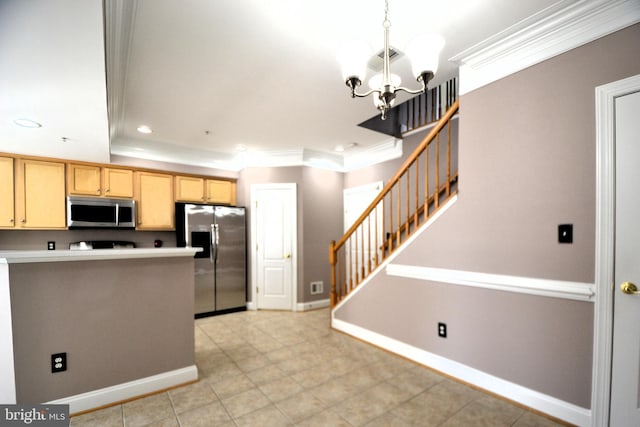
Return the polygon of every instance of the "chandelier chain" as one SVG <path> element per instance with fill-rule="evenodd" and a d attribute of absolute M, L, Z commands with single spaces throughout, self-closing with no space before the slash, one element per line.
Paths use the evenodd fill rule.
<path fill-rule="evenodd" d="M 389 28 L 391 24 L 388 18 L 388 0 L 385 0 L 384 16 L 383 27 L 385 28 Z"/>

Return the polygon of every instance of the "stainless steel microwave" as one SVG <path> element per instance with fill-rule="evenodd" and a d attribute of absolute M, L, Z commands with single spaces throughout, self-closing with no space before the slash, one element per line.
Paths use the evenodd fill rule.
<path fill-rule="evenodd" d="M 79 197 L 69 196 L 67 199 L 67 225 L 69 229 L 80 228 L 114 228 L 131 229 L 135 228 L 136 210 L 135 200 L 121 199 Z"/>

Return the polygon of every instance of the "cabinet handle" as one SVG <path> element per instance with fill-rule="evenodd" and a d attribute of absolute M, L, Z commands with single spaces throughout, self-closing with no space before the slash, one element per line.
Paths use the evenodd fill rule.
<path fill-rule="evenodd" d="M 26 223 L 26 219 L 24 217 L 22 220 L 21 218 L 21 223 Z"/>
<path fill-rule="evenodd" d="M 12 217 L 9 221 L 10 223 L 14 223 L 14 219 Z"/>
<path fill-rule="evenodd" d="M 106 193 L 110 192 L 110 190 L 108 187 L 105 191 Z"/>

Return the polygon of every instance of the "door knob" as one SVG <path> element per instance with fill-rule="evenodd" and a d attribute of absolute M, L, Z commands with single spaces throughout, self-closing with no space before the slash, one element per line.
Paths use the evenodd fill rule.
<path fill-rule="evenodd" d="M 285 256 L 286 260 L 287 259 L 291 258 L 291 254 L 289 253 L 288 252 Z"/>
<path fill-rule="evenodd" d="M 621 291 L 626 294 L 640 294 L 636 285 L 630 282 L 625 282 L 620 285 L 620 287 Z"/>

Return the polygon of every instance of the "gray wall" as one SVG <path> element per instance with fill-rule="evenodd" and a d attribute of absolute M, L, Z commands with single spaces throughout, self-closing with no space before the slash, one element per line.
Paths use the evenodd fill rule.
<path fill-rule="evenodd" d="M 13 250 L 47 250 L 47 241 L 54 241 L 56 245 L 57 250 L 69 249 L 69 243 L 85 240 L 114 240 L 133 241 L 137 247 L 146 248 L 154 247 L 154 240 L 162 240 L 164 247 L 175 247 L 176 243 L 175 232 L 171 231 L 144 231 L 122 230 L 97 230 L 0 230 L 0 250 L 4 249 Z"/>
<path fill-rule="evenodd" d="M 304 190 L 302 194 L 302 199 L 304 222 L 302 229 L 301 243 L 303 247 L 304 259 L 304 270 L 302 286 L 302 291 L 298 290 L 298 300 L 306 302 L 321 299 L 328 299 L 330 294 L 331 272 L 328 256 L 329 241 L 339 239 L 343 228 L 343 174 L 315 168 L 305 167 L 303 171 L 304 183 Z M 323 294 L 310 295 L 310 285 L 311 281 L 323 281 Z"/>
<path fill-rule="evenodd" d="M 297 269 L 298 275 L 297 302 L 307 302 L 328 299 L 330 290 L 330 267 L 328 261 L 328 248 L 331 240 L 339 238 L 342 230 L 342 203 L 343 173 L 301 166 L 273 168 L 248 168 L 241 171 L 238 181 L 238 204 L 247 206 L 249 218 L 251 214 L 250 198 L 252 185 L 272 183 L 297 183 L 297 220 L 298 252 Z M 324 281 L 323 294 L 310 295 L 310 281 Z M 249 300 L 253 300 L 253 289 L 249 289 Z M 253 247 L 252 241 L 248 247 Z"/>
<path fill-rule="evenodd" d="M 394 262 L 405 264 L 501 274 L 593 283 L 595 267 L 595 87 L 640 73 L 640 25 L 635 25 L 461 96 L 459 157 L 460 177 L 458 202 Z M 382 275 L 336 313 L 337 317 L 524 386 L 586 408 L 590 408 L 593 322 L 593 303 L 520 295 L 394 278 Z M 557 244 L 557 224 L 574 223 L 574 245 Z M 434 340 L 438 320 L 449 323 L 449 339 Z M 345 178 L 347 183 L 358 180 L 365 172 Z"/>
<path fill-rule="evenodd" d="M 194 365 L 195 359 L 193 324 L 193 259 L 189 257 L 128 260 L 62 262 L 27 264 L 12 264 L 9 269 L 16 383 L 18 403 L 46 402 Z M 51 374 L 50 354 L 67 352 L 68 371 Z"/>

